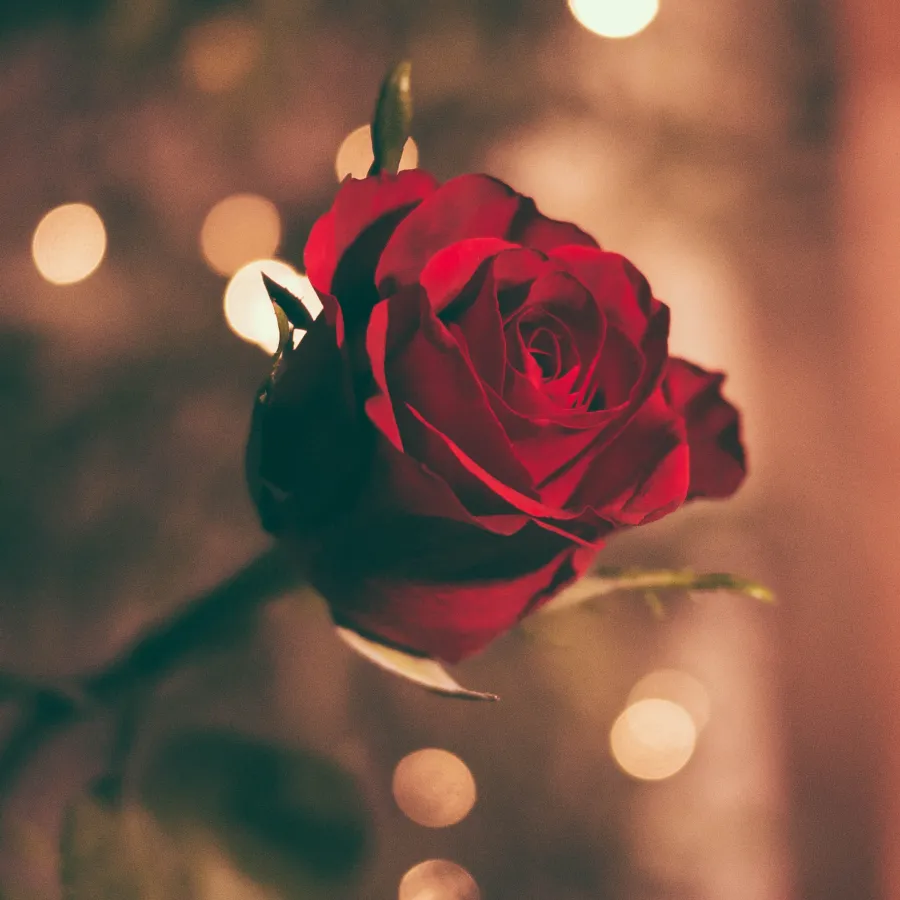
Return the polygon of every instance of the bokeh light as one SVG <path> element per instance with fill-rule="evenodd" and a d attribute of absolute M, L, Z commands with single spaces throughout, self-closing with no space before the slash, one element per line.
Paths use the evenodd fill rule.
<path fill-rule="evenodd" d="M 659 7 L 659 0 L 569 0 L 569 7 L 576 20 L 589 31 L 607 38 L 624 38 L 634 36 L 646 28 L 656 17 Z"/>
<path fill-rule="evenodd" d="M 349 175 L 355 178 L 362 178 L 366 176 L 374 158 L 371 143 L 371 131 L 369 125 L 363 125 L 351 132 L 340 145 L 336 158 L 335 169 L 339 182 Z M 400 170 L 417 168 L 418 163 L 418 149 L 414 140 L 410 137 L 404 146 L 399 165 Z"/>
<path fill-rule="evenodd" d="M 660 699 L 672 701 L 685 709 L 690 715 L 698 732 L 702 731 L 708 722 L 710 715 L 710 701 L 708 692 L 699 680 L 688 673 L 673 669 L 661 669 L 649 673 L 637 682 L 627 698 L 629 706 L 646 699 Z"/>
<path fill-rule="evenodd" d="M 285 262 L 270 259 L 253 261 L 236 272 L 225 289 L 224 310 L 227 323 L 233 332 L 246 341 L 256 344 L 269 353 L 273 353 L 278 349 L 279 337 L 277 320 L 269 297 L 262 280 L 261 273 L 265 274 L 303 300 L 304 304 L 315 318 L 323 308 L 308 279 Z"/>
<path fill-rule="evenodd" d="M 429 748 L 414 752 L 403 758 L 395 768 L 392 787 L 395 800 L 399 808 L 413 821 L 422 826 L 435 828 L 444 827 L 458 823 L 467 815 L 475 804 L 477 795 L 475 782 L 471 772 L 460 758 L 445 750 Z"/>
<path fill-rule="evenodd" d="M 448 860 L 432 859 L 418 864 L 408 871 L 400 882 L 398 900 L 480 900 L 480 892 L 476 882 L 464 868 Z"/>
<path fill-rule="evenodd" d="M 240 193 L 226 197 L 211 208 L 203 223 L 200 234 L 200 246 L 205 259 L 212 269 L 223 275 L 230 276 L 243 266 L 254 260 L 268 258 L 276 251 L 281 239 L 281 223 L 278 211 L 272 202 L 263 197 L 248 193 Z"/>
<path fill-rule="evenodd" d="M 690 759 L 696 746 L 697 728 L 689 712 L 677 703 L 666 699 L 648 698 L 629 705 L 614 722 L 610 734 L 610 744 L 614 758 L 623 771 L 635 778 L 643 780 L 661 780 L 672 776 L 682 769 Z"/>
<path fill-rule="evenodd" d="M 39 273 L 48 281 L 59 285 L 75 283 L 86 278 L 96 270 L 103 258 L 107 243 L 106 231 L 102 219 L 92 207 L 82 203 L 72 203 L 59 206 L 48 212 L 40 221 L 35 230 L 32 241 L 32 255 Z"/>
<path fill-rule="evenodd" d="M 236 17 L 221 17 L 197 25 L 188 32 L 182 60 L 182 69 L 185 80 L 204 93 L 219 93 L 235 87 L 250 71 L 259 57 L 262 47 L 262 40 L 259 31 L 253 24 Z"/>

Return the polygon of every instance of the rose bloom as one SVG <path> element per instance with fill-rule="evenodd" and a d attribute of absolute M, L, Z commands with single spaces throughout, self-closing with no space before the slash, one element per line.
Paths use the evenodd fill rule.
<path fill-rule="evenodd" d="M 315 223 L 306 246 L 304 265 L 325 309 L 296 348 L 288 347 L 257 415 L 251 481 L 265 528 L 297 546 L 338 623 L 392 645 L 452 662 L 478 651 L 581 574 L 612 532 L 660 519 L 694 497 L 726 497 L 736 490 L 746 472 L 737 411 L 720 396 L 722 376 L 668 355 L 669 312 L 634 265 L 572 225 L 542 216 L 532 201 L 487 175 L 464 175 L 440 185 L 429 173 L 416 170 L 344 181 L 330 210 Z"/>

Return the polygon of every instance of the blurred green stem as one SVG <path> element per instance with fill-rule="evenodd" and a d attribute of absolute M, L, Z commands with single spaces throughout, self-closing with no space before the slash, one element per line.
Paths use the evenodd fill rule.
<path fill-rule="evenodd" d="M 136 697 L 146 698 L 169 674 L 206 656 L 229 648 L 252 628 L 258 608 L 304 583 L 303 568 L 278 544 L 248 563 L 240 571 L 211 589 L 188 601 L 171 619 L 152 625 L 125 651 L 101 670 L 69 684 L 52 685 L 0 673 L 0 700 L 15 700 L 21 708 L 19 721 L 0 753 L 0 802 L 11 791 L 22 769 L 33 755 L 65 728 L 98 712 L 114 710 L 125 724 L 126 744 L 120 734 L 113 743 L 112 766 L 118 771 L 124 764 L 122 754 L 128 750 L 135 726 L 129 707 Z"/>

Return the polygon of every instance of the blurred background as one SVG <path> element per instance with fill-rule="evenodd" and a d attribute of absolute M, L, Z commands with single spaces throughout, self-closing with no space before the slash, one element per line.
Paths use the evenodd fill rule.
<path fill-rule="evenodd" d="M 601 562 L 735 571 L 770 584 L 780 599 L 776 609 L 726 595 L 673 598 L 661 620 L 635 595 L 534 623 L 459 668 L 464 684 L 501 694 L 499 705 L 457 703 L 424 694 L 369 667 L 335 639 L 322 606 L 304 595 L 280 600 L 239 652 L 172 680 L 150 711 L 138 757 L 185 728 L 221 728 L 291 748 L 350 773 L 360 797 L 326 816 L 357 816 L 368 832 L 351 874 L 308 896 L 413 900 L 787 900 L 861 900 L 900 891 L 891 874 L 900 733 L 891 715 L 900 690 L 894 512 L 898 504 L 900 301 L 900 9 L 889 0 L 840 7 L 820 0 L 366 0 L 4 0 L 0 5 L 0 658 L 4 670 L 48 678 L 99 667 L 148 623 L 236 569 L 267 545 L 242 483 L 242 459 L 251 399 L 266 370 L 274 323 L 258 269 L 303 292 L 302 249 L 311 224 L 330 204 L 340 178 L 368 169 L 366 124 L 385 67 L 405 55 L 412 59 L 416 117 L 403 166 L 422 165 L 444 179 L 470 170 L 492 173 L 635 261 L 673 310 L 672 351 L 728 373 L 727 395 L 743 409 L 752 476 L 734 501 L 693 507 L 614 543 Z M 99 769 L 106 734 L 95 723 L 76 729 L 33 760 L 7 803 L 0 831 L 0 868 L 10 900 L 59 897 L 57 835 L 64 807 Z M 154 875 L 141 896 L 277 897 L 238 856 L 205 849 L 181 894 Z M 14 709 L 0 712 L 0 737 L 9 731 Z M 69 896 L 139 896 L 93 889 Z"/>

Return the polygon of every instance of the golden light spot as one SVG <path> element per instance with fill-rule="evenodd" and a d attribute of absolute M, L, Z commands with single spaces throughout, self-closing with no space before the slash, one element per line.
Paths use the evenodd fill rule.
<path fill-rule="evenodd" d="M 262 46 L 261 34 L 253 24 L 236 17 L 222 17 L 195 26 L 188 33 L 182 60 L 182 71 L 186 80 L 205 93 L 219 93 L 234 87 L 247 75 L 259 57 Z"/>
<path fill-rule="evenodd" d="M 697 730 L 689 712 L 678 704 L 666 699 L 649 698 L 641 700 L 627 707 L 614 722 L 610 735 L 611 750 L 618 765 L 632 777 L 643 780 L 661 780 L 672 776 L 682 769 L 692 756 L 696 744 Z"/>
<path fill-rule="evenodd" d="M 659 9 L 659 0 L 569 0 L 570 10 L 578 22 L 588 30 L 603 37 L 614 38 L 624 38 L 634 36 L 646 28 L 655 18 Z"/>
<path fill-rule="evenodd" d="M 262 272 L 303 300 L 304 304 L 315 318 L 323 307 L 307 278 L 286 263 L 278 260 L 256 260 L 244 266 L 233 275 L 226 289 L 224 299 L 224 310 L 227 323 L 233 332 L 246 341 L 256 344 L 269 353 L 277 351 L 279 338 L 277 322 L 271 301 L 262 280 Z"/>
<path fill-rule="evenodd" d="M 254 260 L 270 257 L 276 250 L 281 240 L 281 223 L 278 211 L 272 202 L 263 197 L 248 193 L 241 193 L 226 197 L 211 208 L 204 220 L 200 234 L 201 250 L 206 261 L 214 271 L 227 276 L 234 274 L 240 267 Z"/>
<path fill-rule="evenodd" d="M 628 706 L 641 700 L 654 698 L 668 700 L 683 707 L 691 716 L 698 732 L 702 731 L 708 722 L 710 715 L 710 700 L 707 690 L 699 680 L 685 672 L 673 669 L 661 669 L 652 672 L 642 678 L 634 687 L 628 696 Z"/>
<path fill-rule="evenodd" d="M 371 143 L 371 131 L 369 125 L 363 125 L 351 132 L 341 144 L 337 152 L 335 168 L 338 180 L 341 181 L 349 175 L 355 178 L 365 178 L 374 159 Z M 410 137 L 404 146 L 399 165 L 400 170 L 417 168 L 418 163 L 418 149 L 414 140 Z"/>
<path fill-rule="evenodd" d="M 392 787 L 395 800 L 399 808 L 413 821 L 422 826 L 435 828 L 444 827 L 458 823 L 470 812 L 476 801 L 477 794 L 475 782 L 470 770 L 460 758 L 445 750 L 429 748 L 417 751 L 404 757 L 395 768 Z"/>
<path fill-rule="evenodd" d="M 476 883 L 470 874 L 462 867 L 450 861 L 436 859 L 423 862 L 415 866 L 406 873 L 400 883 L 398 896 L 398 900 L 480 900 L 480 892 Z"/>
<path fill-rule="evenodd" d="M 85 279 L 96 270 L 103 258 L 107 243 L 106 230 L 98 213 L 91 207 L 82 203 L 72 203 L 59 206 L 46 213 L 35 229 L 32 241 L 32 255 L 39 273 L 48 281 L 55 284 L 71 284 Z"/>

